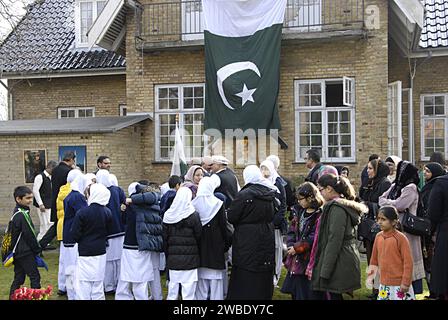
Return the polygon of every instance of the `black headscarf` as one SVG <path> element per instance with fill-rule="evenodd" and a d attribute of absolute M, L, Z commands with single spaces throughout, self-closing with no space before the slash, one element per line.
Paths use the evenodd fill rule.
<path fill-rule="evenodd" d="M 375 170 L 375 175 L 373 178 L 369 179 L 369 183 L 368 186 L 374 186 L 384 178 L 389 176 L 390 172 L 390 170 L 387 164 L 382 160 L 377 160 L 377 167 Z"/>
<path fill-rule="evenodd" d="M 431 171 L 432 175 L 431 179 L 429 181 L 437 177 L 441 176 L 445 174 L 445 170 L 444 169 L 440 164 L 435 162 L 432 162 L 425 165 L 425 167 L 426 167 Z"/>
<path fill-rule="evenodd" d="M 407 161 L 402 161 L 397 165 L 397 170 L 396 177 L 394 182 L 394 186 L 390 192 L 387 198 L 390 199 L 395 200 L 401 196 L 401 192 L 403 188 L 410 184 L 418 185 L 420 180 L 418 173 L 418 168 L 413 165 Z"/>

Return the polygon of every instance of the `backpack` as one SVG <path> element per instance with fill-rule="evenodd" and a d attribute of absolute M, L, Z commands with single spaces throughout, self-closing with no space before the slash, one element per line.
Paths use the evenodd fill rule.
<path fill-rule="evenodd" d="M 17 213 L 14 213 L 9 222 L 4 235 L 2 239 L 1 246 L 1 255 L 2 261 L 6 261 L 5 260 L 10 254 L 13 250 L 14 248 L 12 242 L 12 236 L 11 227 L 12 221 L 15 216 L 15 215 L 19 213 L 19 211 L 15 212 Z"/>

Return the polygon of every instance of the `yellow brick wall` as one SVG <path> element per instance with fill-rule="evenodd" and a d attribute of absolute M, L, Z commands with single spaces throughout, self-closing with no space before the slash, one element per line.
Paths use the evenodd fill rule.
<path fill-rule="evenodd" d="M 49 119 L 58 117 L 58 107 L 95 107 L 95 116 L 119 116 L 119 104 L 126 103 L 126 87 L 125 75 L 110 75 L 108 76 L 74 77 L 70 78 L 31 79 L 25 80 L 13 80 L 11 84 L 13 91 L 14 119 L 37 119 L 44 118 Z"/>
<path fill-rule="evenodd" d="M 356 163 L 349 164 L 352 180 L 357 184 L 359 180 L 359 174 L 371 153 L 378 153 L 384 156 L 387 151 L 387 97 L 388 67 L 387 0 L 366 1 L 366 6 L 372 4 L 377 5 L 380 13 L 380 29 L 371 31 L 367 39 L 348 40 L 340 39 L 328 42 L 319 42 L 293 45 L 284 41 L 282 45 L 281 64 L 281 78 L 279 100 L 282 129 L 280 134 L 289 146 L 288 150 L 280 150 L 281 167 L 280 172 L 286 176 L 295 177 L 306 174 L 307 170 L 303 164 L 295 163 L 295 153 L 294 90 L 294 80 L 309 79 L 339 78 L 343 76 L 356 77 Z M 154 86 L 161 84 L 203 83 L 205 79 L 204 68 L 204 50 L 164 51 L 143 54 L 131 46 L 127 46 L 127 97 L 129 111 L 154 111 Z M 144 164 L 144 170 L 156 180 L 162 181 L 168 177 L 172 165 L 149 162 Z M 145 132 L 148 138 L 143 145 L 143 153 L 154 159 L 154 124 L 150 123 Z M 130 14 L 127 21 L 128 26 L 127 43 L 132 43 L 135 26 L 134 16 Z M 237 169 L 240 176 L 242 169 Z"/>
<path fill-rule="evenodd" d="M 30 150 L 45 149 L 47 153 L 47 160 L 54 160 L 58 161 L 58 146 L 67 145 L 86 145 L 87 165 L 87 172 L 93 172 L 96 168 L 96 158 L 101 155 L 109 155 L 112 163 L 111 172 L 117 175 L 120 186 L 127 192 L 127 187 L 131 182 L 145 178 L 142 167 L 148 160 L 142 156 L 140 146 L 143 139 L 142 134 L 142 129 L 147 123 L 141 123 L 119 131 L 115 133 L 99 134 L 68 134 L 64 136 L 60 135 L 35 135 L 1 136 L 0 141 L 0 149 L 3 151 L 0 154 L 0 162 L 3 168 L 3 177 L 0 186 L 0 224 L 6 223 L 15 204 L 12 194 L 15 187 L 21 185 L 27 185 L 32 188 L 32 184 L 25 184 L 24 171 L 24 150 Z M 38 219 L 36 215 L 33 215 L 33 221 L 38 224 Z"/>

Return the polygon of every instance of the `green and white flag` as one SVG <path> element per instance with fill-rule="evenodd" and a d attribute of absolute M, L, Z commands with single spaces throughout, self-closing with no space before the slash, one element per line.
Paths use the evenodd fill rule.
<path fill-rule="evenodd" d="M 175 175 L 179 176 L 183 178 L 187 171 L 187 164 L 185 155 L 184 150 L 184 146 L 181 137 L 177 122 L 176 121 L 175 136 L 175 142 L 173 156 L 171 172 L 170 176 Z"/>
<path fill-rule="evenodd" d="M 280 129 L 280 123 L 278 115 L 277 98 L 279 89 L 279 71 L 282 28 L 287 0 L 203 0 L 205 52 L 206 62 L 205 129 L 217 129 L 222 132 L 226 129 Z"/>

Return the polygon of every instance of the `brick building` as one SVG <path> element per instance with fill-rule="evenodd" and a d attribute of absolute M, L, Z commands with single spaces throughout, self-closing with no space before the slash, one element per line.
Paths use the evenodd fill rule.
<path fill-rule="evenodd" d="M 140 177 L 161 182 L 169 175 L 173 141 L 169 136 L 175 125 L 176 114 L 189 146 L 185 152 L 191 156 L 200 156 L 207 141 L 203 136 L 204 89 L 205 85 L 203 27 L 200 1 L 128 0 L 43 0 L 30 7 L 28 15 L 0 47 L 1 77 L 8 79 L 10 109 L 8 125 L 0 125 L 0 143 L 6 155 L 0 157 L 1 167 L 10 169 L 0 188 L 0 223 L 9 215 L 13 186 L 24 183 L 23 170 L 23 149 L 47 149 L 47 159 L 57 158 L 59 145 L 86 145 L 88 172 L 95 168 L 95 158 L 104 152 L 112 157 L 112 169 L 123 186 Z M 395 154 L 418 163 L 426 161 L 431 150 L 446 152 L 448 85 L 442 79 L 447 63 L 448 44 L 446 34 L 448 11 L 448 0 L 418 0 L 288 0 L 282 39 L 279 103 L 281 173 L 292 178 L 306 174 L 303 158 L 305 150 L 313 147 L 321 150 L 323 162 L 350 166 L 352 180 L 356 183 L 369 155 L 374 152 L 384 156 Z M 18 120 L 40 119 L 49 130 L 18 136 L 11 129 Z M 120 123 L 106 133 L 99 124 L 96 131 L 86 131 L 82 117 L 104 117 Z M 50 132 L 56 121 L 70 123 L 68 117 L 78 117 L 80 131 Z M 235 153 L 231 157 L 235 162 L 242 156 Z M 244 165 L 233 165 L 238 174 Z M 132 116 L 134 121 L 124 120 Z"/>

